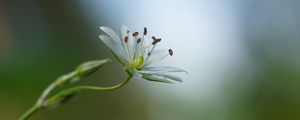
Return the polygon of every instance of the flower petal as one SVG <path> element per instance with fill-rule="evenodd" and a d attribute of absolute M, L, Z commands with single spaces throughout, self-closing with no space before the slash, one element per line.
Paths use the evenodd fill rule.
<path fill-rule="evenodd" d="M 130 56 L 129 51 L 128 45 L 125 41 L 125 37 L 127 36 L 128 37 L 129 28 L 128 30 L 127 26 L 124 26 L 124 24 L 121 28 L 121 42 L 125 52 L 126 53 L 128 58 L 131 58 L 131 54 Z"/>
<path fill-rule="evenodd" d="M 167 78 L 178 82 L 182 82 L 183 81 L 182 78 L 179 77 L 175 75 L 167 74 L 163 74 L 159 73 L 157 74 L 153 74 L 156 75 L 161 76 Z"/>
<path fill-rule="evenodd" d="M 124 64 L 129 64 L 129 62 L 124 55 L 124 50 L 122 50 L 122 47 L 121 49 L 120 44 L 118 44 L 114 42 L 113 42 L 112 38 L 109 37 L 105 35 L 100 35 L 99 38 L 105 43 L 107 47 L 109 47 L 117 58 Z"/>
<path fill-rule="evenodd" d="M 154 76 L 158 78 L 169 80 L 173 80 L 178 82 L 182 82 L 183 80 L 179 77 L 174 75 L 161 73 L 157 73 L 153 74 L 142 74 L 147 76 L 148 75 Z"/>
<path fill-rule="evenodd" d="M 127 48 L 128 46 L 128 51 L 130 56 L 132 60 L 134 59 L 135 49 L 135 44 L 134 39 L 130 34 L 128 37 L 128 41 L 127 46 L 128 44 Z"/>
<path fill-rule="evenodd" d="M 150 52 L 150 56 L 149 54 L 146 60 L 145 59 L 144 67 L 147 67 L 149 65 L 160 61 L 169 55 L 168 50 L 169 49 L 158 49 L 160 50 L 156 50 L 151 53 Z"/>
<path fill-rule="evenodd" d="M 151 67 L 149 66 L 144 68 L 139 72 L 147 74 L 160 73 L 176 72 L 183 72 L 188 73 L 188 72 L 180 68 L 168 66 L 153 66 Z"/>
<path fill-rule="evenodd" d="M 128 27 L 123 25 L 121 28 L 121 32 L 122 42 L 124 49 L 126 52 L 128 56 L 132 61 L 134 57 L 134 43 L 135 45 L 133 37 L 129 34 L 131 34 L 128 28 Z M 128 37 L 128 41 L 126 42 L 124 41 L 126 40 L 124 40 L 126 36 Z"/>
<path fill-rule="evenodd" d="M 100 26 L 100 29 L 104 32 L 111 37 L 114 42 L 121 45 L 121 41 L 118 35 L 111 29 L 105 26 Z"/>
<path fill-rule="evenodd" d="M 154 75 L 148 75 L 144 74 L 143 77 L 145 80 L 153 81 L 156 82 L 169 83 L 174 83 L 165 78 Z"/>

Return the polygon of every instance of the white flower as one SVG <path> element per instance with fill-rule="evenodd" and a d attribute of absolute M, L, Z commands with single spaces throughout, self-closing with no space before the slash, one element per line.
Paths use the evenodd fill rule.
<path fill-rule="evenodd" d="M 147 29 L 145 27 L 142 36 L 137 32 L 131 33 L 126 26 L 121 26 L 121 40 L 119 37 L 113 30 L 105 26 L 101 26 L 100 29 L 108 35 L 100 35 L 99 38 L 111 49 L 113 53 L 119 61 L 123 64 L 126 69 L 126 72 L 139 78 L 143 78 L 147 80 L 159 82 L 164 82 L 169 83 L 173 80 L 181 82 L 183 80 L 177 76 L 169 74 L 175 72 L 187 72 L 179 68 L 166 66 L 160 66 L 154 65 L 168 56 L 172 56 L 174 52 L 170 49 L 157 49 L 156 46 L 161 40 L 160 38 L 152 37 L 153 41 L 149 44 L 146 38 L 147 33 Z"/>

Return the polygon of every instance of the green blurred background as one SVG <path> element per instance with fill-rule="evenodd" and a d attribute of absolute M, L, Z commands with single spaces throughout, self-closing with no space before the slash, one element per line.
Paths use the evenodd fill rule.
<path fill-rule="evenodd" d="M 184 79 L 184 83 L 164 84 L 135 79 L 121 89 L 110 92 L 89 91 L 81 93 L 69 102 L 55 109 L 41 111 L 32 117 L 32 120 L 165 120 L 273 120 L 300 119 L 300 2 L 296 0 L 247 0 L 243 1 L 231 0 L 152 0 L 145 1 L 129 0 L 66 0 L 54 1 L 46 0 L 42 1 L 36 0 L 9 0 L 0 2 L 0 120 L 15 120 L 34 103 L 45 87 L 59 76 L 71 71 L 79 64 L 85 61 L 108 58 L 112 58 L 113 62 L 106 65 L 93 75 L 76 84 L 107 86 L 119 83 L 126 77 L 122 67 L 116 60 L 105 45 L 97 37 L 101 33 L 98 27 L 102 25 L 108 26 L 119 32 L 119 28 L 124 24 L 135 31 L 141 31 L 145 25 L 148 29 L 150 35 L 160 36 L 163 40 L 161 47 L 169 47 L 173 49 L 175 54 L 163 63 L 178 66 L 188 71 L 188 75 L 181 75 Z"/>

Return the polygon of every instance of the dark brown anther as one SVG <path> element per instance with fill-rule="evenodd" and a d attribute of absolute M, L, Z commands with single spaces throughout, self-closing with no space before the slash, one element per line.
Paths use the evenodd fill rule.
<path fill-rule="evenodd" d="M 139 33 L 138 32 L 134 32 L 132 35 L 135 37 L 138 36 Z"/>
<path fill-rule="evenodd" d="M 151 39 L 156 40 L 156 37 L 154 36 L 151 37 L 153 38 Z"/>
<path fill-rule="evenodd" d="M 139 38 L 138 40 L 137 38 L 137 43 L 140 43 L 141 42 L 141 38 Z"/>
<path fill-rule="evenodd" d="M 173 52 L 172 49 L 169 49 L 168 51 L 171 56 L 173 56 Z"/>
<path fill-rule="evenodd" d="M 152 45 L 155 45 L 157 42 L 154 40 L 152 43 Z"/>
<path fill-rule="evenodd" d="M 158 38 L 156 39 L 158 43 L 159 42 L 161 41 L 161 38 Z"/>
<path fill-rule="evenodd" d="M 148 28 L 144 27 L 144 33 L 142 34 L 146 35 L 147 33 L 147 29 Z"/>
<path fill-rule="evenodd" d="M 124 40 L 126 44 L 128 41 L 128 36 L 125 36 Z"/>
<path fill-rule="evenodd" d="M 153 39 L 152 45 L 154 45 L 161 41 L 161 38 L 157 38 L 159 39 Z M 152 36 L 152 38 L 153 38 L 153 37 Z M 155 38 L 155 37 L 154 36 L 154 38 Z"/>

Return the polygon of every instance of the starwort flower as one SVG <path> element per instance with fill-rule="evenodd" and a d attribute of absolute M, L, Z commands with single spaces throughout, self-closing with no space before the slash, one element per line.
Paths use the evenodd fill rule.
<path fill-rule="evenodd" d="M 180 77 L 170 74 L 174 72 L 187 72 L 179 68 L 169 66 L 165 66 L 155 65 L 162 60 L 168 56 L 173 56 L 173 52 L 172 49 L 158 49 L 157 46 L 158 43 L 161 42 L 161 38 L 152 37 L 152 41 L 148 41 L 146 37 L 147 33 L 147 27 L 144 28 L 143 35 L 138 32 L 132 32 L 125 26 L 121 26 L 121 38 L 111 29 L 102 25 L 100 28 L 107 35 L 100 35 L 99 38 L 109 47 L 112 52 L 125 68 L 128 74 L 136 76 L 138 79 L 143 78 L 150 81 L 163 82 L 167 83 L 171 83 L 170 79 L 171 80 L 182 82 L 182 80 Z"/>
<path fill-rule="evenodd" d="M 170 74 L 174 72 L 183 72 L 187 73 L 186 71 L 179 68 L 168 66 L 164 66 L 154 65 L 168 56 L 173 56 L 173 51 L 170 49 L 158 49 L 157 44 L 162 41 L 160 38 L 152 37 L 152 42 L 148 42 L 146 38 L 147 32 L 147 28 L 144 28 L 143 34 L 141 35 L 137 32 L 131 33 L 126 26 L 122 26 L 121 31 L 121 40 L 119 37 L 114 31 L 107 27 L 103 26 L 99 28 L 108 35 L 100 35 L 99 37 L 112 51 L 112 52 L 121 63 L 124 67 L 128 75 L 126 80 L 116 85 L 107 87 L 89 86 L 77 86 L 62 90 L 50 96 L 50 93 L 54 93 L 54 90 L 65 85 L 70 84 L 76 82 L 85 77 L 91 74 L 103 65 L 109 62 L 111 59 L 107 59 L 92 61 L 85 62 L 77 67 L 74 71 L 64 75 L 53 82 L 46 88 L 40 97 L 34 105 L 20 117 L 20 120 L 27 120 L 34 114 L 38 111 L 44 109 L 60 105 L 70 100 L 71 97 L 84 90 L 88 90 L 107 91 L 115 90 L 127 84 L 132 77 L 136 77 L 139 79 L 143 78 L 150 81 L 169 83 L 172 83 L 171 80 L 182 82 L 182 80 L 180 77 Z"/>

